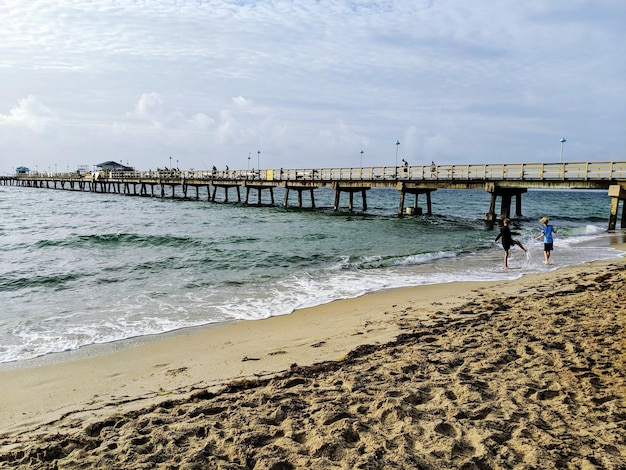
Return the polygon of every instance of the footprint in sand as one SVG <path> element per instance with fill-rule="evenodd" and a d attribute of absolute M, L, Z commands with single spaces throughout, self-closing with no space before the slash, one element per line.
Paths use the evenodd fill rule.
<path fill-rule="evenodd" d="M 453 438 L 457 436 L 458 434 L 457 430 L 451 425 L 449 423 L 443 422 L 434 427 L 434 431 L 444 436 Z"/>
<path fill-rule="evenodd" d="M 276 351 L 268 353 L 268 355 L 272 356 L 277 355 L 282 355 L 287 353 L 287 352 L 283 350 L 278 350 L 280 351 Z"/>
<path fill-rule="evenodd" d="M 242 362 L 251 361 L 258 361 L 261 359 L 259 358 L 251 358 L 247 356 L 245 356 L 242 358 Z"/>

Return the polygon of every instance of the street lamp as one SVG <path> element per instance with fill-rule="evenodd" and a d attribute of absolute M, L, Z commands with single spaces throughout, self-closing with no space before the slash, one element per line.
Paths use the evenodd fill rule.
<path fill-rule="evenodd" d="M 261 153 L 259 149 L 257 152 L 257 169 L 260 173 L 260 165 L 259 161 L 260 157 L 260 153 Z"/>
<path fill-rule="evenodd" d="M 169 159 L 170 163 L 169 168 L 172 169 L 172 158 L 170 155 Z"/>
<path fill-rule="evenodd" d="M 562 162 L 563 152 L 563 145 L 566 141 L 566 139 L 565 138 L 561 138 L 559 141 L 561 145 L 560 148 L 560 162 Z"/>
<path fill-rule="evenodd" d="M 400 143 L 398 139 L 395 144 L 396 146 L 395 166 L 396 177 L 397 175 L 397 168 L 398 164 L 397 162 L 398 154 L 398 150 Z"/>
<path fill-rule="evenodd" d="M 249 167 L 250 166 L 251 152 L 249 152 L 248 160 L 248 172 L 250 168 Z"/>
<path fill-rule="evenodd" d="M 363 155 L 364 151 L 362 150 L 360 151 L 361 159 L 361 169 L 363 166 Z"/>

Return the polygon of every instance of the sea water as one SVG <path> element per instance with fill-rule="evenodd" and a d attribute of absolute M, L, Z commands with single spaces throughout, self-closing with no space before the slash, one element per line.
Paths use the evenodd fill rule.
<path fill-rule="evenodd" d="M 512 228 L 529 253 L 513 247 L 508 270 L 504 269 L 502 247 L 493 243 L 500 228 L 483 221 L 490 195 L 482 190 L 438 190 L 432 194 L 433 215 L 397 217 L 398 191 L 374 188 L 367 193 L 368 211 L 362 212 L 360 196 L 355 197 L 355 211 L 332 211 L 334 192 L 323 188 L 316 190 L 316 209 L 270 205 L 265 194 L 259 206 L 167 198 L 143 197 L 4 186 L 0 188 L 0 363 L 17 362 L 92 345 L 164 333 L 183 328 L 239 320 L 248 321 L 292 313 L 296 309 L 358 296 L 383 289 L 461 281 L 504 280 L 584 262 L 621 256 L 606 240 L 610 200 L 605 191 L 530 191 L 523 195 L 523 217 L 513 221 Z M 541 216 L 549 216 L 557 231 L 551 267 L 543 265 L 543 242 L 538 239 Z M 275 200 L 282 201 L 281 189 L 276 189 Z M 304 194 L 304 206 L 311 205 Z"/>

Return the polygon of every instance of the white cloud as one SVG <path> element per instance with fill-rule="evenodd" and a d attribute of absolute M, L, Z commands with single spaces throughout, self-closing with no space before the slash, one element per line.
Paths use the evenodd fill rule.
<path fill-rule="evenodd" d="M 560 137 L 567 136 L 571 159 L 623 159 L 626 139 L 618 124 L 626 122 L 626 87 L 622 60 L 626 52 L 626 5 L 617 0 L 505 1 L 486 4 L 466 0 L 304 1 L 198 1 L 118 2 L 75 0 L 71 2 L 30 1 L 0 3 L 0 72 L 4 78 L 0 94 L 0 154 L 22 153 L 44 167 L 44 160 L 83 164 L 86 154 L 99 161 L 126 152 L 123 159 L 140 168 L 154 166 L 155 155 L 174 153 L 189 167 L 247 164 L 245 156 L 261 148 L 267 166 L 352 166 L 363 149 L 368 164 L 386 163 L 395 150 L 394 141 L 400 139 L 404 158 L 412 162 L 435 159 L 441 162 L 532 161 L 554 154 Z M 8 125 L 31 129 L 47 129 L 54 122 L 55 139 L 9 134 Z M 8 172 L 13 165 L 0 159 L 0 173 Z"/>
<path fill-rule="evenodd" d="M 46 129 L 50 123 L 58 121 L 57 116 L 43 102 L 33 95 L 29 95 L 25 98 L 18 99 L 18 105 L 10 110 L 6 115 L 0 114 L 0 126 L 10 126 L 16 128 L 27 128 L 36 131 L 41 131 Z"/>
<path fill-rule="evenodd" d="M 160 94 L 154 92 L 150 93 L 143 93 L 135 107 L 134 113 L 130 114 L 139 118 L 157 122 L 161 120 L 164 113 L 163 108 L 164 100 Z"/>
<path fill-rule="evenodd" d="M 249 107 L 253 105 L 253 102 L 241 96 L 237 96 L 232 99 L 234 104 L 241 107 Z"/>

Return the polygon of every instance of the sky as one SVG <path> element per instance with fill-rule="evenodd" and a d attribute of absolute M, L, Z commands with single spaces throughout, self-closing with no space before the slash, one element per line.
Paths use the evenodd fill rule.
<path fill-rule="evenodd" d="M 309 168 L 391 166 L 405 158 L 411 165 L 460 164 L 626 160 L 626 3 L 622 0 L 349 0 L 172 0 L 168 1 L 114 0 L 7 0 L 0 2 L 0 175 L 13 174 L 16 167 L 63 172 L 112 160 L 144 170 L 168 167 L 201 170 L 212 168 Z"/>

